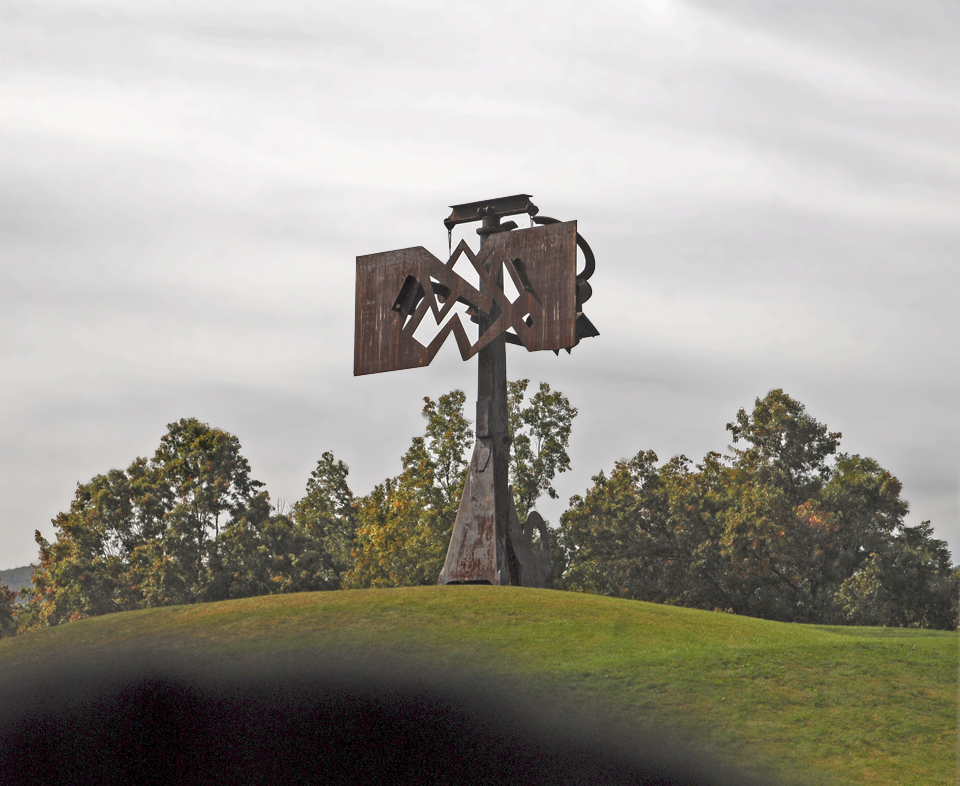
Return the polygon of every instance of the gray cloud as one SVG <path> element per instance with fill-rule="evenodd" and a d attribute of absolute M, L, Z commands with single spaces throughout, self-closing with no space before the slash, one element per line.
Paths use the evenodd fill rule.
<path fill-rule="evenodd" d="M 473 386 L 473 369 L 446 346 L 430 369 L 352 378 L 353 256 L 416 244 L 444 254 L 446 205 L 497 193 L 532 192 L 545 214 L 578 221 L 599 257 L 595 293 L 587 311 L 602 333 L 567 355 L 512 353 L 510 373 L 551 382 L 580 408 L 571 451 L 574 467 L 557 485 L 562 497 L 585 490 L 593 473 L 643 448 L 697 458 L 727 446 L 724 424 L 772 387 L 783 387 L 844 437 L 844 449 L 873 456 L 903 480 L 914 520 L 928 519 L 960 552 L 957 489 L 960 462 L 960 398 L 955 117 L 954 6 L 940 3 L 722 3 L 603 3 L 497 3 L 493 5 L 202 3 L 191 6 L 8 2 L 4 14 L 4 169 L 0 197 L 0 568 L 35 559 L 32 532 L 68 506 L 75 483 L 154 451 L 165 423 L 191 415 L 235 432 L 274 498 L 296 499 L 323 449 L 349 462 L 358 492 L 395 473 L 411 437 L 422 430 L 422 397 Z M 563 501 L 542 506 L 555 522 Z"/>
<path fill-rule="evenodd" d="M 817 48 L 831 50 L 852 58 L 872 60 L 901 73 L 925 76 L 932 81 L 942 83 L 945 74 L 955 79 L 960 73 L 954 53 L 957 33 L 960 28 L 960 9 L 951 0 L 921 0 L 907 3 L 896 0 L 815 0 L 801 4 L 770 3 L 759 0 L 688 0 L 690 4 L 736 20 L 742 24 L 772 31 L 790 40 L 795 40 Z"/>

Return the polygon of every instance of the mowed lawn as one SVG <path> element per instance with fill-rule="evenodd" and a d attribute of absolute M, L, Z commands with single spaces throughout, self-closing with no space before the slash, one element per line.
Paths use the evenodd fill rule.
<path fill-rule="evenodd" d="M 797 625 L 580 594 L 516 588 L 453 586 L 297 594 L 115 614 L 0 641 L 0 668 L 7 680 L 37 664 L 74 663 L 89 656 L 142 653 L 243 661 L 269 660 L 273 655 L 325 652 L 348 661 L 385 653 L 428 671 L 500 675 L 510 684 L 622 727 L 667 729 L 731 762 L 747 762 L 783 780 L 830 784 L 955 784 L 957 779 L 958 639 L 955 632 Z"/>

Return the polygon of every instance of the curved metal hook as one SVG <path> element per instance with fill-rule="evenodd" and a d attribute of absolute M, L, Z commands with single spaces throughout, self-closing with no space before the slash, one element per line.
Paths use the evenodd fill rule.
<path fill-rule="evenodd" d="M 595 271 L 595 257 L 590 247 L 581 234 L 577 232 L 576 239 L 576 243 L 583 253 L 585 260 L 585 266 L 583 271 L 577 274 L 577 278 L 584 281 L 590 278 Z M 536 215 L 531 217 L 534 223 L 542 225 L 547 224 L 560 223 L 560 220 L 549 217 Z"/>

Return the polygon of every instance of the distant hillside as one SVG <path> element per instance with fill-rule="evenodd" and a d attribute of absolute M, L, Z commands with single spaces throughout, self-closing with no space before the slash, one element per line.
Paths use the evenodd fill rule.
<path fill-rule="evenodd" d="M 17 592 L 23 587 L 27 586 L 32 587 L 32 577 L 33 569 L 30 565 L 4 570 L 0 570 L 0 583 Z M 24 602 L 18 596 L 17 601 L 18 604 Z"/>

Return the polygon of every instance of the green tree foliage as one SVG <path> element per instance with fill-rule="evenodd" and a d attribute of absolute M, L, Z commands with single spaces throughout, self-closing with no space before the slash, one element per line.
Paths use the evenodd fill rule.
<path fill-rule="evenodd" d="M 15 635 L 17 631 L 17 615 L 15 605 L 17 594 L 4 585 L 0 584 L 0 639 Z"/>
<path fill-rule="evenodd" d="M 370 494 L 355 501 L 356 518 L 354 564 L 346 579 L 350 587 L 379 587 L 435 583 L 442 568 L 459 505 L 468 464 L 468 452 L 473 443 L 472 427 L 463 412 L 466 396 L 457 389 L 435 400 L 424 398 L 423 415 L 427 422 L 424 436 L 414 438 L 402 461 L 402 473 L 379 484 Z M 568 445 L 572 421 L 577 413 L 566 398 L 542 382 L 536 394 L 526 399 L 529 379 L 509 383 L 508 404 L 512 441 L 510 475 L 519 516 L 523 519 L 542 493 L 557 497 L 551 484 L 557 473 L 569 469 Z M 555 542 L 553 553 L 563 555 Z"/>
<path fill-rule="evenodd" d="M 326 588 L 337 589 L 344 587 L 344 578 L 352 566 L 352 553 L 356 536 L 357 520 L 354 496 L 347 482 L 349 470 L 345 463 L 336 459 L 331 452 L 324 452 L 307 483 L 305 496 L 294 505 L 294 518 L 299 531 L 309 536 L 317 562 L 313 568 L 314 574 L 322 579 Z"/>
<path fill-rule="evenodd" d="M 871 554 L 854 574 L 845 580 L 838 594 L 846 618 L 853 624 L 950 629 L 956 627 L 959 585 L 957 571 L 951 569 L 949 553 L 946 542 L 934 538 L 930 522 L 926 521 L 915 527 L 906 527 Z"/>
<path fill-rule="evenodd" d="M 357 523 L 353 567 L 346 579 L 350 587 L 375 587 L 435 584 L 442 567 L 458 508 L 467 466 L 466 452 L 473 442 L 470 425 L 463 413 L 465 394 L 457 389 L 434 401 L 426 396 L 422 413 L 427 421 L 425 436 L 414 438 L 402 461 L 403 470 L 399 476 L 386 480 L 356 504 Z"/>
<path fill-rule="evenodd" d="M 872 459 L 838 452 L 840 436 L 807 414 L 803 406 L 781 390 L 773 390 L 748 413 L 742 409 L 727 427 L 736 443 L 729 458 L 712 452 L 697 466 L 681 455 L 659 467 L 652 451 L 616 464 L 609 479 L 601 472 L 585 497 L 574 497 L 561 522 L 561 540 L 567 551 L 566 585 L 573 589 L 788 621 L 956 627 L 957 581 L 950 568 L 945 544 L 931 539 L 929 529 L 905 527 L 907 504 L 900 496 L 901 483 Z"/>
<path fill-rule="evenodd" d="M 466 454 L 473 444 L 473 433 L 463 411 L 466 399 L 463 391 L 455 390 L 447 394 L 440 396 L 436 402 L 425 396 L 422 414 L 427 421 L 424 443 L 434 482 L 441 495 L 443 505 L 448 508 L 458 506 L 463 486 L 467 464 Z"/>
<path fill-rule="evenodd" d="M 221 528 L 241 519 L 260 492 L 264 484 L 250 478 L 249 464 L 241 454 L 239 440 L 231 434 L 208 426 L 195 419 L 183 419 L 170 425 L 151 463 L 158 471 L 157 495 L 163 507 L 166 553 L 175 560 L 189 597 L 202 597 L 210 580 L 209 560 L 218 553 Z M 265 497 L 259 502 L 265 505 Z"/>
<path fill-rule="evenodd" d="M 764 399 L 756 399 L 752 414 L 740 408 L 734 421 L 725 427 L 731 432 L 735 445 L 742 441 L 746 446 L 734 449 L 735 466 L 750 473 L 752 477 L 780 490 L 788 504 L 801 504 L 817 492 L 830 471 L 825 461 L 835 453 L 841 436 L 840 432 L 829 432 L 825 426 L 806 414 L 804 406 L 779 389 L 771 391 Z"/>
<path fill-rule="evenodd" d="M 599 594 L 626 597 L 641 597 L 652 600 L 665 600 L 658 591 L 659 557 L 669 541 L 669 533 L 665 532 L 666 515 L 664 490 L 655 465 L 658 456 L 651 451 L 639 453 L 631 459 L 617 462 L 608 479 L 602 471 L 593 478 L 594 486 L 585 496 L 571 498 L 571 508 L 562 518 L 563 544 L 567 551 L 568 566 L 565 578 L 569 586 L 579 590 Z"/>
<path fill-rule="evenodd" d="M 78 486 L 71 507 L 53 520 L 57 537 L 50 543 L 36 532 L 40 556 L 28 602 L 19 614 L 22 629 L 29 629 L 117 611 L 285 591 L 323 588 L 325 577 L 310 568 L 321 563 L 308 530 L 298 526 L 291 518 L 273 513 L 261 483 L 250 478 L 250 468 L 235 437 L 191 418 L 171 423 L 152 459 L 138 458 L 125 470 L 113 470 Z"/>
<path fill-rule="evenodd" d="M 525 402 L 529 379 L 508 382 L 508 412 L 511 437 L 510 476 L 518 516 L 522 522 L 543 493 L 556 500 L 558 494 L 551 484 L 556 475 L 570 469 L 570 460 L 567 451 L 573 420 L 578 412 L 561 392 L 551 390 L 547 383 L 540 383 L 538 391 Z"/>
<path fill-rule="evenodd" d="M 49 542 L 36 532 L 40 555 L 26 605 L 16 616 L 23 630 L 124 610 L 284 592 L 338 589 L 348 586 L 390 586 L 434 583 L 441 569 L 459 504 L 473 433 L 463 413 L 465 394 L 456 390 L 435 400 L 424 398 L 425 434 L 412 440 L 400 475 L 386 480 L 365 497 L 355 498 L 348 484 L 348 467 L 328 452 L 323 454 L 308 480 L 305 494 L 286 515 L 273 509 L 262 483 L 252 478 L 237 437 L 191 418 L 169 424 L 154 455 L 79 484 L 69 510 L 54 518 L 56 537 Z M 515 466 L 514 477 L 527 506 L 542 490 L 555 495 L 550 485 L 555 473 L 570 466 L 565 452 L 574 411 L 565 398 L 545 385 L 525 404 L 526 380 L 512 387 L 513 432 L 522 446 L 524 459 Z M 14 615 L 0 608 L 0 628 L 13 626 Z"/>

